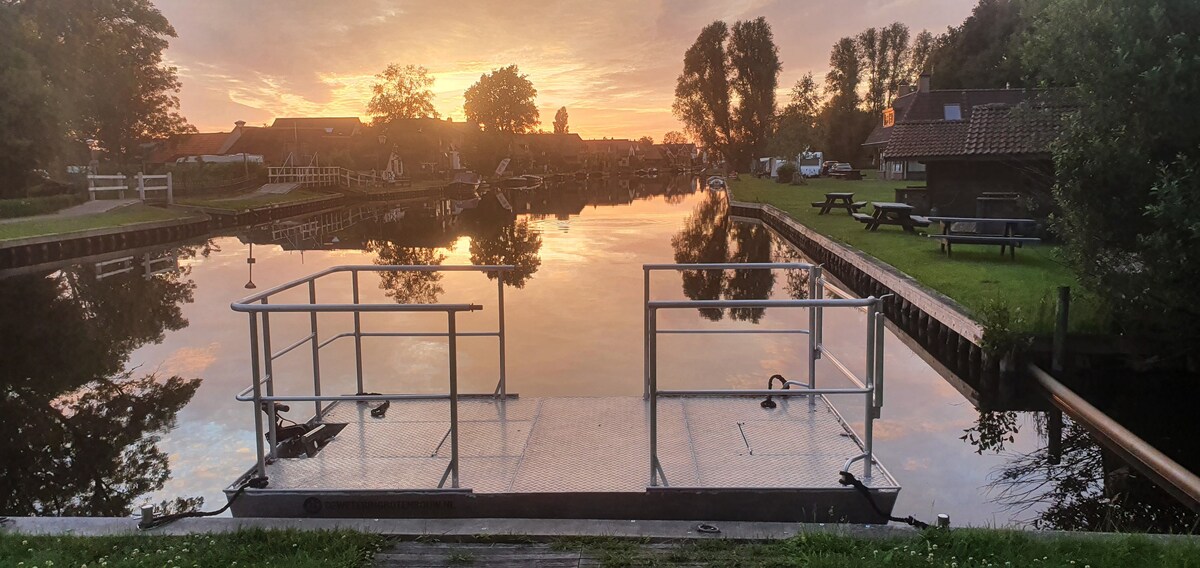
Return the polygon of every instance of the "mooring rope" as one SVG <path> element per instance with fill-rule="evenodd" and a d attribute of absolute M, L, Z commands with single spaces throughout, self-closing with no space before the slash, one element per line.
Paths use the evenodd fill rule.
<path fill-rule="evenodd" d="M 147 530 L 159 527 L 182 519 L 207 517 L 219 515 L 228 510 L 235 500 L 242 495 L 247 488 L 255 488 L 260 489 L 268 486 L 268 477 L 252 477 L 240 486 L 223 507 L 214 511 L 193 511 L 153 517 L 149 519 L 142 519 L 137 526 L 142 530 Z"/>
<path fill-rule="evenodd" d="M 868 488 L 857 478 L 851 473 L 847 471 L 841 471 L 839 483 L 844 486 L 853 486 L 864 496 L 871 507 L 879 516 L 887 518 L 889 521 L 902 522 L 919 529 L 928 529 L 930 525 L 911 516 L 903 517 L 895 517 L 885 513 L 880 508 L 875 501 Z"/>

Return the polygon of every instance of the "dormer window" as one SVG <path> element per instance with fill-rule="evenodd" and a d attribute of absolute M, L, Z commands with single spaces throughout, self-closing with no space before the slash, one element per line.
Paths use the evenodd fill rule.
<path fill-rule="evenodd" d="M 954 104 L 944 104 L 944 119 L 948 121 L 957 121 L 962 120 L 961 105 L 954 102 Z"/>

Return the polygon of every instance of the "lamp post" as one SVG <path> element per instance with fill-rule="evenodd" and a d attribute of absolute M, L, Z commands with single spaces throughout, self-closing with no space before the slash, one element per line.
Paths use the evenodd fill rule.
<path fill-rule="evenodd" d="M 253 256 L 253 243 L 251 242 L 249 246 L 249 255 L 246 261 L 248 265 L 249 278 L 247 283 L 245 284 L 244 288 L 249 289 L 255 289 L 256 286 L 252 278 L 253 270 L 253 266 L 257 260 Z"/>

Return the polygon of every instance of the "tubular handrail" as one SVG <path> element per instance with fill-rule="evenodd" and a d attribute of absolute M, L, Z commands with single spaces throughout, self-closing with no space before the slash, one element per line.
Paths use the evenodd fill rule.
<path fill-rule="evenodd" d="M 650 462 L 650 487 L 668 483 L 658 456 L 657 397 L 662 396 L 780 397 L 805 396 L 814 409 L 816 398 L 828 395 L 864 395 L 865 424 L 863 437 L 850 430 L 850 435 L 862 450 L 861 454 L 849 458 L 845 463 L 845 471 L 856 461 L 863 460 L 863 477 L 870 479 L 873 465 L 873 421 L 878 418 L 883 399 L 883 352 L 885 316 L 880 308 L 881 297 L 851 298 L 839 289 L 834 291 L 843 298 L 823 298 L 825 283 L 820 266 L 804 263 L 716 263 L 712 264 L 644 264 L 645 356 L 645 397 L 649 400 Z M 703 389 L 659 390 L 657 383 L 657 337 L 661 334 L 677 334 L 682 333 L 795 333 L 808 335 L 809 382 L 785 381 L 785 385 L 799 387 L 794 389 Z M 660 270 L 724 270 L 729 269 L 808 269 L 809 289 L 813 297 L 802 299 L 672 300 L 651 300 L 650 273 Z M 741 330 L 657 329 L 658 310 L 683 309 L 734 309 L 738 308 L 807 308 L 809 312 L 809 329 L 759 330 Z M 843 363 L 827 351 L 822 344 L 824 308 L 866 309 L 865 377 L 861 380 Z M 827 355 L 836 369 L 855 385 L 850 388 L 817 388 L 816 383 L 816 360 Z M 851 430 L 839 413 L 833 409 L 844 428 Z"/>
<path fill-rule="evenodd" d="M 231 306 L 234 310 L 238 310 L 237 306 L 259 302 L 273 295 L 293 288 L 300 285 L 317 280 L 327 275 L 342 272 L 390 272 L 395 271 L 418 272 L 506 272 L 515 270 L 515 266 L 511 265 L 341 265 L 325 269 L 304 277 L 281 284 L 233 302 Z"/>
<path fill-rule="evenodd" d="M 233 309 L 238 312 L 271 313 L 279 312 L 290 313 L 301 312 L 305 313 L 384 312 L 450 312 L 479 311 L 483 310 L 483 306 L 476 304 L 233 304 Z"/>

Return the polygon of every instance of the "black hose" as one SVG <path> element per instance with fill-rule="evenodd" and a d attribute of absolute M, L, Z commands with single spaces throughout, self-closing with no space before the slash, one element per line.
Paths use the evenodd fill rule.
<path fill-rule="evenodd" d="M 238 497 L 242 495 L 247 488 L 255 488 L 260 489 L 268 486 L 268 477 L 253 477 L 242 484 L 224 506 L 214 511 L 193 511 L 168 515 L 156 516 L 148 520 L 144 518 L 138 525 L 140 530 L 147 530 L 159 527 L 186 518 L 197 518 L 215 516 L 224 513 Z"/>
<path fill-rule="evenodd" d="M 853 486 L 866 498 L 868 503 L 875 512 L 880 516 L 894 522 L 902 522 L 919 529 L 928 529 L 930 525 L 911 516 L 903 517 L 895 517 L 887 514 L 882 511 L 875 501 L 868 488 L 858 479 L 851 473 L 847 471 L 841 471 L 839 483 L 844 486 Z"/>
<path fill-rule="evenodd" d="M 790 387 L 784 377 L 780 374 L 776 374 L 771 376 L 768 380 L 767 390 L 772 390 L 775 379 L 779 381 L 783 390 L 790 390 Z M 776 408 L 777 405 L 769 394 L 764 401 L 760 404 L 763 408 L 770 409 Z"/>

